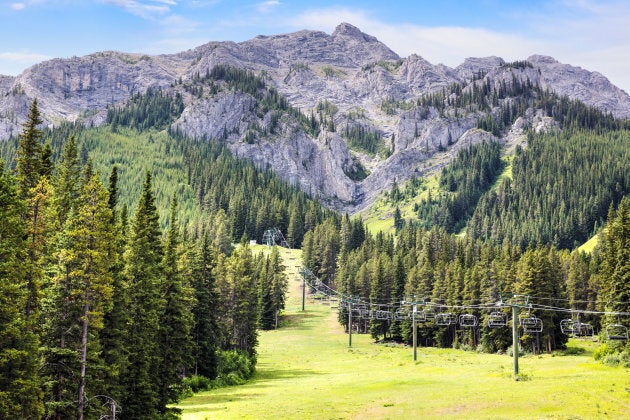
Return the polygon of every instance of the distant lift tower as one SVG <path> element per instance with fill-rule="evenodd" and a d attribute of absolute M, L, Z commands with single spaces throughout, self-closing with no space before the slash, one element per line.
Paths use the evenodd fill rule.
<path fill-rule="evenodd" d="M 264 232 L 263 239 L 263 243 L 271 247 L 277 245 L 287 248 L 291 248 L 285 239 L 281 231 L 276 227 L 272 228 L 268 229 Z"/>

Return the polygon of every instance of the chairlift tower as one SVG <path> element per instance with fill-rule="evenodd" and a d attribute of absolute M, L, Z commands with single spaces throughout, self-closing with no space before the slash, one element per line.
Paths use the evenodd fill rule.
<path fill-rule="evenodd" d="M 519 366 L 518 362 L 519 352 L 519 335 L 518 331 L 519 325 L 519 309 L 522 308 L 530 309 L 532 307 L 529 303 L 529 296 L 515 294 L 504 302 L 499 302 L 499 306 L 504 306 L 511 307 L 512 309 L 513 351 L 514 376 L 517 381 L 518 380 Z"/>
<path fill-rule="evenodd" d="M 286 248 L 290 248 L 289 243 L 287 242 L 279 228 L 275 227 L 268 229 L 264 232 L 263 237 L 263 243 L 270 247 L 278 245 Z"/>

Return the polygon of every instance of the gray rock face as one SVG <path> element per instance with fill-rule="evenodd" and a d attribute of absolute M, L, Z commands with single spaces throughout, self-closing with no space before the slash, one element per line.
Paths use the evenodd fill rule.
<path fill-rule="evenodd" d="M 328 205 L 353 212 L 367 205 L 396 179 L 399 183 L 413 175 L 418 176 L 445 165 L 460 147 L 492 138 L 491 134 L 475 128 L 480 113 L 418 105 L 418 99 L 428 94 L 440 92 L 455 83 L 461 84 L 463 91 L 472 91 L 474 79 L 484 75 L 496 86 L 517 79 L 533 83 L 607 111 L 618 117 L 630 117 L 630 96 L 598 73 L 560 63 L 550 57 L 532 56 L 527 59 L 531 66 L 515 68 L 499 57 L 469 58 L 456 68 L 432 64 L 415 53 L 403 59 L 375 38 L 346 23 L 342 23 L 330 34 L 308 30 L 273 36 L 260 36 L 244 42 L 212 42 L 178 54 L 151 56 L 113 52 L 96 53 L 83 57 L 50 60 L 31 67 L 16 77 L 0 76 L 0 140 L 20 133 L 31 100 L 37 97 L 45 124 L 53 125 L 63 120 L 79 120 L 91 125 L 104 124 L 107 106 L 124 104 L 132 95 L 154 88 L 177 91 L 184 96 L 185 110 L 172 127 L 192 137 L 224 139 L 234 153 L 263 167 L 269 166 L 286 180 L 323 199 Z M 219 64 L 248 69 L 264 77 L 268 86 L 273 86 L 304 114 L 317 114 L 317 106 L 325 101 L 335 106 L 327 117 L 335 125 L 336 133 L 324 127 L 316 138 L 310 137 L 295 116 L 288 113 L 272 116 L 270 111 L 261 116 L 254 97 L 248 94 L 222 89 L 216 94 L 193 95 L 184 91 L 181 84 L 203 75 Z M 558 129 L 556 122 L 531 109 L 513 124 L 501 140 L 510 145 L 524 142 L 524 127 L 532 127 L 539 132 Z M 345 139 L 340 136 L 346 126 L 360 126 L 381 136 L 381 152 L 374 154 L 349 149 Z M 357 172 L 359 162 L 370 172 L 366 179 L 353 182 L 347 174 Z M 490 112 L 498 116 L 496 107 Z"/>
<path fill-rule="evenodd" d="M 606 78 L 598 72 L 591 72 L 578 67 L 560 63 L 551 57 L 538 55 L 533 55 L 526 60 L 541 70 L 540 83 L 542 87 L 548 87 L 560 95 L 565 95 L 573 99 L 577 99 L 587 104 L 611 113 L 617 118 L 630 118 L 630 107 L 629 94 L 615 86 Z"/>

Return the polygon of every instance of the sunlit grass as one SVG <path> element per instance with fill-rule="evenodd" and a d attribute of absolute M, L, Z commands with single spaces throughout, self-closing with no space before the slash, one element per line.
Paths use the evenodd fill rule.
<path fill-rule="evenodd" d="M 627 418 L 630 411 L 630 369 L 607 367 L 593 360 L 590 353 L 598 344 L 589 341 L 571 340 L 570 346 L 585 348 L 584 354 L 570 356 L 552 355 L 529 356 L 520 359 L 520 371 L 525 381 L 514 381 L 512 360 L 508 355 L 486 354 L 449 349 L 419 348 L 417 362 L 413 362 L 411 349 L 404 346 L 386 346 L 373 343 L 368 335 L 353 335 L 353 348 L 348 348 L 348 337 L 338 324 L 336 311 L 327 306 L 307 301 L 306 312 L 301 312 L 301 282 L 293 266 L 290 281 L 290 294 L 282 327 L 275 331 L 261 332 L 257 372 L 255 378 L 245 385 L 200 393 L 180 403 L 184 419 L 206 419 L 243 418 L 248 419 L 289 418 L 293 419 L 372 418 Z M 299 261 L 298 252 L 280 249 L 286 266 Z"/>

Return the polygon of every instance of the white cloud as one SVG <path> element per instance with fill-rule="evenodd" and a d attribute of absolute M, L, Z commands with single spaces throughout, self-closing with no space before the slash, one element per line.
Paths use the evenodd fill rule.
<path fill-rule="evenodd" d="M 161 20 L 160 23 L 163 27 L 166 33 L 173 35 L 174 34 L 179 34 L 192 33 L 196 31 L 200 23 L 179 15 L 169 15 Z"/>
<path fill-rule="evenodd" d="M 23 64 L 34 63 L 52 58 L 48 56 L 42 54 L 23 52 L 0 52 L 0 60 L 14 62 Z"/>
<path fill-rule="evenodd" d="M 256 10 L 261 13 L 267 13 L 271 11 L 273 9 L 281 5 L 281 2 L 277 0 L 268 0 L 258 4 L 256 7 Z"/>
<path fill-rule="evenodd" d="M 12 3 L 10 7 L 12 7 L 10 8 L 17 11 L 22 10 L 27 6 L 23 3 Z"/>
<path fill-rule="evenodd" d="M 120 7 L 132 14 L 140 17 L 144 19 L 154 19 L 159 16 L 162 16 L 169 13 L 171 9 L 170 6 L 176 4 L 176 2 L 164 1 L 153 2 L 145 2 L 133 0 L 103 0 L 105 3 Z"/>
<path fill-rule="evenodd" d="M 22 72 L 25 68 L 45 60 L 51 59 L 52 57 L 42 54 L 26 52 L 0 52 L 0 74 L 5 75 L 16 75 Z"/>

